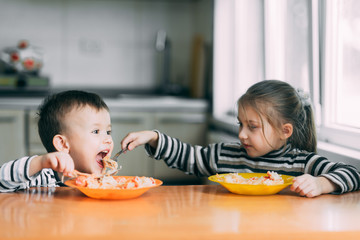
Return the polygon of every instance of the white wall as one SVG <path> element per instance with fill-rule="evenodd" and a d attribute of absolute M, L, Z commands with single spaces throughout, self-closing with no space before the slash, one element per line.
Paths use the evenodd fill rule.
<path fill-rule="evenodd" d="M 207 40 L 211 39 L 212 25 L 212 1 L 206 0 L 201 1 L 145 0 L 18 0 L 0 0 L 0 49 L 10 46 L 15 46 L 20 39 L 28 39 L 30 43 L 44 49 L 46 60 L 42 73 L 49 76 L 54 87 L 70 87 L 86 85 L 88 87 L 132 87 L 143 88 L 152 87 L 160 81 L 159 53 L 155 51 L 155 38 L 158 30 L 163 29 L 167 32 L 173 47 L 172 53 L 171 79 L 187 82 L 189 77 L 191 41 L 195 33 L 201 32 Z"/>

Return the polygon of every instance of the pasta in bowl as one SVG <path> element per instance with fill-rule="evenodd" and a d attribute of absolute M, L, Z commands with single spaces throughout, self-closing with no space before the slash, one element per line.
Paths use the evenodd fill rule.
<path fill-rule="evenodd" d="M 163 181 L 149 177 L 127 176 L 112 176 L 106 175 L 101 177 L 89 176 L 80 176 L 76 178 L 66 181 L 65 184 L 70 187 L 76 188 L 87 196 L 91 198 L 100 199 L 113 199 L 117 200 L 122 199 L 128 199 L 135 198 L 140 196 L 150 189 L 162 185 Z"/>
<path fill-rule="evenodd" d="M 209 180 L 220 184 L 232 193 L 246 195 L 270 195 L 275 194 L 279 192 L 288 186 L 292 184 L 293 177 L 286 175 L 280 175 L 275 172 L 268 171 L 267 173 L 238 173 L 218 174 L 208 177 Z"/>

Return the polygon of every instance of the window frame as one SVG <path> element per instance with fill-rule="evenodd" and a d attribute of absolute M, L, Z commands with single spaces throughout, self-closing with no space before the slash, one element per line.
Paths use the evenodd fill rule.
<path fill-rule="evenodd" d="M 338 21 L 336 11 L 335 2 L 321 0 L 319 1 L 314 1 L 313 7 L 319 6 L 319 12 L 318 10 L 319 17 L 315 19 L 320 19 L 318 24 L 320 31 L 318 31 L 320 35 L 319 41 L 320 59 L 319 64 L 320 76 L 319 83 L 322 88 L 319 96 L 315 103 L 321 106 L 321 108 L 316 109 L 318 119 L 318 140 L 321 141 L 355 150 L 360 150 L 360 130 L 356 128 L 348 127 L 334 123 L 335 119 L 336 109 L 334 111 L 334 106 L 336 106 L 336 93 L 337 81 L 341 81 L 342 77 L 336 66 L 339 64 L 337 60 L 338 59 L 337 38 L 336 39 L 337 32 L 331 30 L 331 26 L 334 26 L 335 22 Z M 331 19 L 328 15 L 331 14 Z"/>

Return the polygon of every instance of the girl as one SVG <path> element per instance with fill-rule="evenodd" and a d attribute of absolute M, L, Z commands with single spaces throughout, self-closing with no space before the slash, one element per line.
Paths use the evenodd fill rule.
<path fill-rule="evenodd" d="M 302 92 L 298 92 L 291 86 L 285 82 L 274 80 L 266 80 L 255 84 L 238 100 L 239 143 L 223 143 L 211 144 L 207 147 L 191 146 L 157 131 L 146 131 L 129 133 L 122 141 L 122 147 L 128 146 L 129 151 L 140 145 L 145 144 L 145 148 L 148 154 L 156 159 L 163 159 L 169 167 L 177 168 L 190 174 L 195 174 L 199 176 L 209 176 L 217 173 L 240 172 L 259 172 L 264 173 L 269 170 L 288 175 L 296 176 L 290 189 L 302 196 L 313 197 L 327 193 L 343 193 L 360 189 L 360 174 L 355 167 L 338 162 L 331 162 L 325 158 L 316 154 L 316 134 L 312 107 L 308 98 Z"/>

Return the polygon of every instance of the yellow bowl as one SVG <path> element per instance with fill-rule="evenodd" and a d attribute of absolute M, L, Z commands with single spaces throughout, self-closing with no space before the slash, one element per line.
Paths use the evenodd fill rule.
<path fill-rule="evenodd" d="M 161 180 L 155 179 L 155 185 L 153 186 L 140 188 L 128 189 L 94 189 L 86 187 L 81 187 L 76 185 L 75 183 L 75 179 L 73 179 L 66 181 L 65 184 L 70 187 L 76 188 L 86 195 L 87 196 L 91 198 L 100 199 L 116 200 L 129 199 L 136 198 L 140 196 L 150 189 L 162 185 L 163 182 Z M 126 178 L 134 178 L 134 176 L 112 176 L 115 178 L 125 177 Z"/>
<path fill-rule="evenodd" d="M 284 184 L 272 185 L 259 184 L 259 185 L 242 184 L 232 183 L 225 183 L 218 179 L 217 175 L 213 175 L 207 178 L 210 179 L 208 180 L 219 183 L 224 187 L 231 192 L 236 194 L 249 195 L 270 195 L 275 194 L 279 192 L 288 186 L 292 184 L 294 176 L 282 175 L 280 176 L 284 179 Z M 239 173 L 237 174 L 245 178 L 267 176 L 267 174 L 265 173 Z M 218 174 L 218 176 L 223 177 L 229 174 Z"/>

